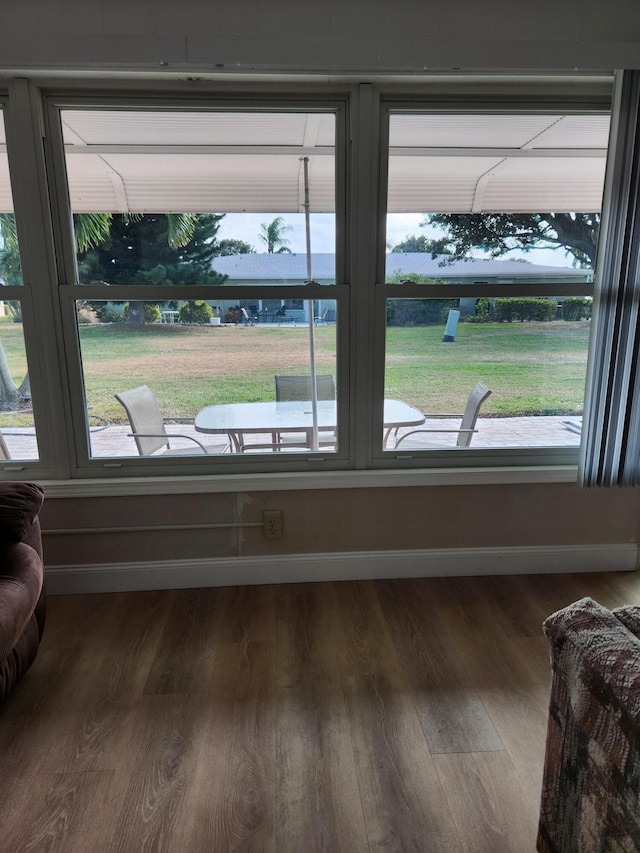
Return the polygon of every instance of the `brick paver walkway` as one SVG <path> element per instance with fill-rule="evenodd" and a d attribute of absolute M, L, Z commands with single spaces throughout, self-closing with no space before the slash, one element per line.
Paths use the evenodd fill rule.
<path fill-rule="evenodd" d="M 581 418 L 573 416 L 533 417 L 480 418 L 477 424 L 478 433 L 473 436 L 472 447 L 479 448 L 556 447 L 577 447 L 580 443 Z M 133 439 L 126 434 L 131 430 L 127 425 L 114 425 L 91 432 L 92 456 L 102 458 L 138 455 Z M 32 430 L 11 430 L 4 436 L 12 459 L 37 459 L 37 449 Z M 460 421 L 435 420 L 426 422 L 424 428 L 456 430 Z M 168 426 L 169 431 L 192 434 L 202 440 L 203 436 L 187 425 Z M 255 435 L 255 443 L 270 441 L 270 437 Z M 448 437 L 436 435 L 439 444 Z M 452 447 L 455 442 L 455 432 L 450 438 Z M 400 430 L 401 435 L 409 430 Z"/>

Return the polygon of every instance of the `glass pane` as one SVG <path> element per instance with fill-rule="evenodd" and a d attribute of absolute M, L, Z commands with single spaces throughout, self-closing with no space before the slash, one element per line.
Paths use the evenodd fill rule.
<path fill-rule="evenodd" d="M 556 446 L 579 446 L 580 440 L 592 300 L 584 297 L 550 299 L 477 299 L 474 306 L 459 304 L 473 300 L 392 299 L 387 302 L 385 397 L 401 399 L 423 412 L 425 420 L 410 437 L 400 440 L 412 430 L 402 429 L 387 442 L 387 449 L 451 449 L 461 442 L 461 417 L 474 386 L 481 380 L 492 393 L 482 402 L 474 433 L 466 433 L 472 448 Z"/>
<path fill-rule="evenodd" d="M 74 217 L 80 283 L 105 282 L 112 284 L 294 284 L 312 279 L 320 283 L 335 284 L 335 114 L 297 111 L 283 112 L 65 110 L 61 112 L 70 198 Z"/>
<path fill-rule="evenodd" d="M 3 113 L 0 110 L 0 284 L 7 285 L 23 285 L 21 265 L 18 249 L 17 237 L 6 146 L 6 139 Z"/>
<path fill-rule="evenodd" d="M 0 302 L 0 459 L 25 460 L 39 459 L 38 445 L 36 437 L 25 347 L 20 302 Z"/>
<path fill-rule="evenodd" d="M 0 299 L 0 459 L 31 460 L 38 459 L 39 455 L 35 430 L 23 330 L 21 303 L 13 298 Z M 0 111 L 0 286 L 22 285 L 23 281 L 6 149 L 4 118 Z"/>
<path fill-rule="evenodd" d="M 417 282 L 511 283 L 525 281 L 565 282 L 589 280 L 594 270 L 609 131 L 609 115 L 477 114 L 393 114 L 390 118 L 386 282 Z"/>
<path fill-rule="evenodd" d="M 283 301 L 284 317 L 256 318 L 249 308 L 226 307 L 225 302 L 176 302 L 170 307 L 148 303 L 77 302 L 77 311 L 92 457 L 121 457 L 160 455 L 167 449 L 163 431 L 188 437 L 171 441 L 171 448 L 190 455 L 201 455 L 203 451 L 192 439 L 196 439 L 217 453 L 270 454 L 318 449 L 325 453 L 336 452 L 336 302 L 324 299 L 291 308 Z M 313 336 L 317 381 L 317 443 L 314 448 L 313 407 L 310 380 L 311 340 Z M 133 430 L 145 434 L 137 441 L 129 435 Z M 126 394 L 145 385 L 150 392 Z M 277 394 L 276 377 L 286 377 Z"/>

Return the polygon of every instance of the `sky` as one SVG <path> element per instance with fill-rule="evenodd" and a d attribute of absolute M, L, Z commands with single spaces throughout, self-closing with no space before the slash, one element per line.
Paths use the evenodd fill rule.
<path fill-rule="evenodd" d="M 240 239 L 252 245 L 257 252 L 266 252 L 266 245 L 259 237 L 262 223 L 268 223 L 281 214 L 273 213 L 227 213 L 222 221 L 218 233 L 218 239 Z M 335 223 L 333 214 L 311 214 L 311 251 L 319 253 L 331 253 L 335 251 Z M 409 213 L 407 214 L 390 214 L 387 218 L 387 243 L 392 245 L 399 242 L 409 235 L 419 235 L 427 232 L 419 226 L 423 219 L 423 213 Z M 502 257 L 513 259 L 521 258 L 533 263 L 562 267 L 572 267 L 572 257 L 565 252 L 548 249 L 537 249 L 527 253 L 513 251 Z M 296 253 L 306 254 L 305 219 L 303 214 L 283 214 L 283 220 L 293 229 L 285 235 L 290 242 L 289 248 Z M 436 236 L 437 232 L 431 231 L 430 236 Z M 476 257 L 483 257 L 483 253 L 477 253 Z"/>

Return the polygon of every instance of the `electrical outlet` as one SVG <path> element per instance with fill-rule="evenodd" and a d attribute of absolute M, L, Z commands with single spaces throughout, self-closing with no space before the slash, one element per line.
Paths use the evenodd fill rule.
<path fill-rule="evenodd" d="M 263 514 L 264 535 L 266 539 L 278 539 L 282 537 L 282 512 L 278 510 L 271 510 L 269 511 L 264 511 Z"/>

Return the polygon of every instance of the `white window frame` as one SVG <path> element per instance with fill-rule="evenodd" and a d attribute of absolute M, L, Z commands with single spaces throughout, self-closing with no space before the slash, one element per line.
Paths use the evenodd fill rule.
<path fill-rule="evenodd" d="M 540 112 L 561 114 L 610 113 L 612 108 L 611 95 L 596 91 L 576 103 L 575 94 L 549 96 L 542 85 L 539 92 L 513 90 L 506 80 L 503 86 L 497 80 L 492 85 L 479 86 L 475 94 L 458 84 L 422 98 L 398 97 L 391 93 L 383 94 L 381 100 L 381 146 L 379 196 L 379 220 L 382 228 L 386 219 L 388 176 L 389 118 L 394 113 L 410 114 L 449 113 L 467 115 L 502 112 L 509 114 Z M 547 465 L 554 466 L 577 466 L 580 447 L 554 447 L 482 448 L 471 446 L 463 451 L 440 449 L 403 451 L 383 448 L 379 440 L 373 447 L 372 465 L 385 469 L 412 469 L 419 465 L 429 468 L 523 468 Z M 384 232 L 379 235 L 376 270 L 375 305 L 376 321 L 374 359 L 375 389 L 384 389 L 386 322 L 387 299 L 420 298 L 496 297 L 505 295 L 504 286 L 484 284 L 438 284 L 436 289 L 423 284 L 387 284 L 384 251 L 386 240 Z M 509 296 L 520 297 L 593 296 L 594 286 L 591 282 L 572 285 L 509 284 Z M 374 433 L 382 435 L 383 394 L 378 393 L 374 402 Z"/>
<path fill-rule="evenodd" d="M 493 105 L 576 111 L 611 107 L 611 76 L 603 75 L 590 81 L 571 77 L 554 79 L 450 79 L 383 83 L 289 84 L 244 86 L 214 85 L 194 98 L 191 87 L 175 84 L 169 94 L 162 83 L 117 83 L 108 80 L 82 88 L 60 80 L 44 89 L 24 79 L 10 81 L 3 97 L 24 280 L 19 295 L 25 307 L 25 335 L 34 399 L 34 414 L 40 447 L 40 461 L 19 463 L 20 477 L 76 483 L 76 493 L 82 493 L 81 482 L 114 481 L 114 489 L 145 489 L 162 484 L 168 491 L 195 488 L 221 490 L 256 488 L 334 488 L 340 485 L 398 485 L 408 482 L 494 482 L 510 480 L 522 472 L 526 480 L 574 480 L 579 452 L 570 448 L 481 450 L 393 453 L 381 449 L 384 370 L 385 307 L 387 296 L 399 297 L 398 288 L 384 283 L 387 134 L 388 110 L 448 105 L 453 109 L 473 111 L 481 99 Z M 156 109 L 236 107 L 245 108 L 334 109 L 345 117 L 336 123 L 336 286 L 269 289 L 268 297 L 336 299 L 338 311 L 339 452 L 332 454 L 283 454 L 279 459 L 231 456 L 222 460 L 125 458 L 109 461 L 89 458 L 77 329 L 73 307 L 75 299 L 105 296 L 99 286 L 75 285 L 75 256 L 58 111 L 63 108 L 142 106 Z M 129 296 L 167 299 L 169 288 L 163 287 L 159 298 L 152 287 L 136 288 L 126 287 Z M 256 298 L 255 288 L 226 288 L 233 298 Z M 180 298 L 202 298 L 205 287 L 180 287 Z M 0 477 L 15 478 L 17 468 L 1 462 Z M 424 288 L 403 287 L 402 297 L 425 296 Z M 553 295 L 562 295 L 562 289 L 552 285 Z M 448 295 L 439 285 L 438 297 Z"/>
<path fill-rule="evenodd" d="M 57 202 L 64 284 L 59 285 L 60 308 L 67 350 L 69 389 L 76 450 L 75 471 L 79 477 L 108 477 L 120 473 L 132 476 L 172 474 L 178 476 L 233 473 L 314 470 L 321 464 L 338 469 L 348 466 L 348 420 L 344 414 L 348 398 L 348 339 L 349 289 L 345 274 L 344 240 L 336 245 L 336 285 L 278 286 L 216 285 L 213 293 L 211 286 L 178 286 L 80 285 L 76 283 L 77 274 L 59 114 L 66 109 L 125 109 L 159 111 L 166 110 L 287 112 L 332 112 L 336 117 L 336 231 L 344 234 L 345 194 L 347 98 L 326 95 L 284 96 L 227 95 L 223 93 L 201 99 L 144 97 L 117 99 L 92 96 L 51 98 L 48 105 L 48 135 L 53 179 L 50 192 Z M 209 299 L 214 296 L 221 301 L 247 299 L 283 299 L 287 298 L 336 300 L 337 309 L 339 445 L 337 452 L 329 454 L 290 453 L 284 454 L 226 454 L 207 457 L 127 457 L 105 460 L 90 457 L 84 418 L 85 407 L 79 342 L 75 316 L 76 299 L 130 300 Z"/>

